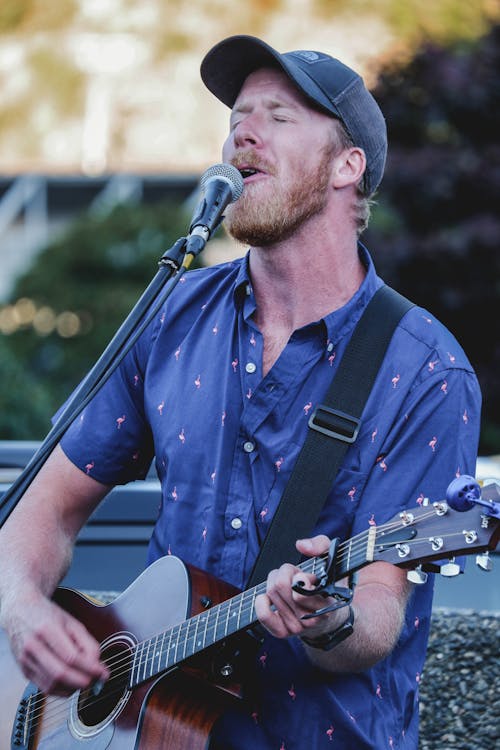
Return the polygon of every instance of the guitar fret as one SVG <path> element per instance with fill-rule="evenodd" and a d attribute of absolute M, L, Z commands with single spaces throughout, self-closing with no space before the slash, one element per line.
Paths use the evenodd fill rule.
<path fill-rule="evenodd" d="M 156 673 L 155 660 L 159 660 L 161 656 L 161 649 L 159 649 L 158 644 L 160 635 L 159 634 L 155 636 L 154 646 L 152 652 L 150 670 L 150 676 L 152 676 Z"/>
<path fill-rule="evenodd" d="M 225 635 L 227 635 L 231 632 L 233 632 L 230 628 L 230 621 L 232 621 L 234 617 L 236 617 L 237 613 L 232 609 L 234 604 L 234 599 L 230 599 L 232 600 L 229 600 L 228 609 L 228 616 L 226 622 L 226 626 Z"/>
<path fill-rule="evenodd" d="M 221 608 L 222 607 L 218 606 L 215 609 L 216 613 L 215 618 L 214 630 L 213 635 L 213 642 L 217 642 L 217 631 L 219 616 Z"/>
<path fill-rule="evenodd" d="M 184 629 L 187 633 L 189 630 L 189 625 L 190 621 L 188 620 L 181 624 L 179 631 L 179 635 L 182 636 L 183 647 L 182 652 L 182 658 L 183 660 L 187 657 L 186 656 L 187 636 L 184 636 L 183 631 Z"/>
<path fill-rule="evenodd" d="M 149 654 L 151 645 L 151 642 L 152 641 L 148 640 L 144 643 L 147 644 L 146 653 L 146 655 L 143 661 L 143 670 L 142 679 L 145 680 L 150 675 L 147 675 L 147 666 L 149 658 Z"/>
<path fill-rule="evenodd" d="M 351 557 L 352 545 L 350 541 L 348 544 L 348 552 L 345 566 L 348 571 L 350 567 L 350 559 Z"/>
<path fill-rule="evenodd" d="M 170 660 L 172 644 L 173 630 L 174 629 L 170 629 L 169 633 L 169 637 L 168 646 L 166 651 L 166 655 L 165 666 L 167 668 L 173 665 L 173 661 L 171 662 Z"/>
<path fill-rule="evenodd" d="M 244 591 L 204 612 L 194 616 L 137 646 L 131 673 L 131 684 L 137 684 L 178 664 L 193 655 L 254 623 L 256 619 L 255 612 L 255 598 L 266 591 L 266 584 L 262 583 L 252 589 Z M 366 558 L 363 552 L 355 552 L 351 541 L 340 546 L 337 556 L 337 579 L 351 569 L 353 559 L 358 558 L 361 565 Z M 320 556 L 305 561 L 298 567 L 321 578 L 325 573 L 326 556 Z M 368 543 L 373 547 L 375 530 L 367 532 Z M 355 542 L 359 546 L 360 536 Z"/>
<path fill-rule="evenodd" d="M 157 673 L 161 672 L 162 664 L 162 657 L 165 656 L 165 638 L 166 632 L 162 633 L 161 644 L 158 650 L 158 658 Z"/>
<path fill-rule="evenodd" d="M 193 624 L 196 627 L 197 618 L 193 618 L 188 620 L 185 628 L 186 634 L 184 640 L 184 645 L 183 658 L 187 658 L 195 653 L 195 647 L 196 643 L 195 634 L 191 634 L 190 632 L 193 628 Z"/>
<path fill-rule="evenodd" d="M 179 645 L 179 637 L 178 639 L 179 631 L 179 625 L 178 627 L 177 625 L 172 634 L 173 637 L 175 637 L 175 648 L 173 654 L 174 654 L 174 658 L 172 662 L 172 664 L 176 664 L 178 660 L 177 655 L 177 653 Z"/>
<path fill-rule="evenodd" d="M 198 647 L 198 631 L 200 620 L 200 616 L 197 617 L 193 619 L 195 619 L 195 630 L 193 638 L 193 645 L 194 647 Z"/>
<path fill-rule="evenodd" d="M 203 647 L 205 647 L 207 642 L 207 639 L 208 627 L 211 617 L 211 613 L 207 611 L 205 618 L 205 624 L 203 636 Z"/>
<path fill-rule="evenodd" d="M 142 657 L 142 652 L 144 647 L 144 643 L 140 643 L 136 646 L 133 660 L 133 664 L 130 676 L 130 685 L 133 686 L 140 682 L 140 669 Z"/>
<path fill-rule="evenodd" d="M 194 654 L 255 623 L 255 598 L 266 591 L 265 582 L 241 593 L 176 625 L 170 627 L 165 631 L 134 645 L 130 651 L 128 647 L 114 659 L 110 659 L 110 669 L 122 669 L 126 665 L 123 673 L 128 675 L 130 689 L 155 675 L 168 670 Z M 433 510 L 418 509 L 404 519 L 399 516 L 378 527 L 373 526 L 349 540 L 338 545 L 335 550 L 334 570 L 336 580 L 351 574 L 374 560 L 381 558 L 398 565 L 405 565 L 417 556 L 416 552 L 402 563 L 398 556 L 398 547 L 404 539 L 416 549 L 418 542 L 426 543 L 430 533 L 434 533 L 433 523 L 436 519 Z M 320 579 L 325 576 L 329 557 L 325 554 L 305 561 L 299 565 L 299 569 Z M 484 511 L 480 509 L 471 510 L 480 540 L 481 549 L 489 547 L 484 520 Z M 464 538 L 463 521 L 456 520 L 457 530 L 447 536 L 458 535 L 460 547 L 455 547 L 461 554 L 465 544 L 469 544 L 469 539 Z M 489 532 L 496 542 L 499 534 L 498 523 L 494 520 Z M 414 529 L 417 519 L 424 523 L 424 529 Z M 415 539 L 419 530 L 420 538 Z M 410 524 L 412 529 L 405 529 Z M 470 549 L 465 548 L 466 555 Z"/>

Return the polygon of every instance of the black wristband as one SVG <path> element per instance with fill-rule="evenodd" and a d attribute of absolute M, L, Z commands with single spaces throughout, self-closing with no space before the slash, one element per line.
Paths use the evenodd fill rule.
<path fill-rule="evenodd" d="M 334 630 L 316 637 L 310 638 L 301 635 L 301 640 L 308 646 L 325 651 L 329 651 L 352 634 L 354 621 L 354 611 L 350 604 L 348 617 L 344 623 Z"/>

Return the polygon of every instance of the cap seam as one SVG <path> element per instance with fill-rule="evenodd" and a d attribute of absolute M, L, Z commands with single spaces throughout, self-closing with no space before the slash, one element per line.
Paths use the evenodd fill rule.
<path fill-rule="evenodd" d="M 332 97 L 331 101 L 335 103 L 340 102 L 344 100 L 346 96 L 356 84 L 361 83 L 364 87 L 364 84 L 361 77 L 356 74 L 355 76 L 347 85 L 334 99 Z"/>
<path fill-rule="evenodd" d="M 300 71 L 305 74 L 310 81 L 317 87 L 326 98 L 330 104 L 336 108 L 336 104 L 334 99 L 326 93 L 324 87 L 305 70 L 299 66 Z M 326 106 L 322 105 L 311 95 L 304 91 L 302 87 L 293 74 L 293 79 L 302 91 L 303 93 L 307 95 L 320 106 Z M 337 111 L 337 116 L 341 118 L 340 112 Z"/>

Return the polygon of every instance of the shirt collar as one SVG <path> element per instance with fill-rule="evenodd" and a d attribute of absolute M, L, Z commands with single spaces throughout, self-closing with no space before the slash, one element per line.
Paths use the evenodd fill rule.
<path fill-rule="evenodd" d="M 327 340 L 335 345 L 339 340 L 351 332 L 355 327 L 368 303 L 377 289 L 383 284 L 382 280 L 377 276 L 374 264 L 367 249 L 362 243 L 358 242 L 358 251 L 360 260 L 366 270 L 366 274 L 359 288 L 346 304 L 322 318 L 326 328 Z"/>
<path fill-rule="evenodd" d="M 326 315 L 322 320 L 327 340 L 334 344 L 344 336 L 353 330 L 370 299 L 383 282 L 377 275 L 372 259 L 367 249 L 362 243 L 358 242 L 358 250 L 360 259 L 366 270 L 366 274 L 360 287 L 349 301 L 340 308 Z M 240 265 L 234 287 L 234 303 L 237 309 L 244 305 L 245 301 L 250 302 L 245 306 L 248 312 L 253 311 L 255 307 L 249 269 L 249 252 L 239 260 Z"/>
<path fill-rule="evenodd" d="M 249 251 L 246 255 L 238 260 L 239 264 L 239 269 L 236 277 L 233 295 L 235 307 L 238 309 L 244 302 L 245 298 L 253 295 L 252 287 L 249 270 Z"/>

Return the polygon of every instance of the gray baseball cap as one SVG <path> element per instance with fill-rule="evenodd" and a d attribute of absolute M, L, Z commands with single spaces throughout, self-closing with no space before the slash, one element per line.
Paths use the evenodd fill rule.
<path fill-rule="evenodd" d="M 305 50 L 280 53 L 258 38 L 245 35 L 236 35 L 221 41 L 208 52 L 201 63 L 201 77 L 208 89 L 227 106 L 232 107 L 247 76 L 261 67 L 279 67 L 314 106 L 325 112 L 338 118 L 342 121 L 354 144 L 364 149 L 367 165 L 364 180 L 364 194 L 369 195 L 373 194 L 382 180 L 387 152 L 387 133 L 385 119 L 378 105 L 359 74 L 338 60 L 322 52 Z"/>

